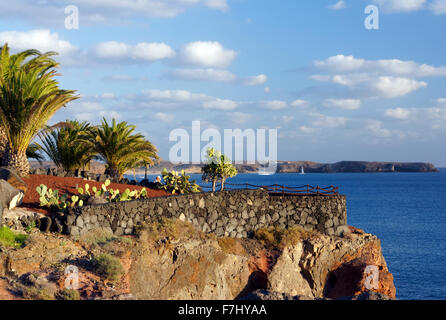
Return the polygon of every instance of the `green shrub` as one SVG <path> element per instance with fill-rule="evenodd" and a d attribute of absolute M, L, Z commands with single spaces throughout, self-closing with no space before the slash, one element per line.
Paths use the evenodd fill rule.
<path fill-rule="evenodd" d="M 22 292 L 23 298 L 26 300 L 55 300 L 54 296 L 50 291 L 45 288 L 39 287 L 25 287 Z"/>
<path fill-rule="evenodd" d="M 317 233 L 314 231 L 308 231 L 301 227 L 293 226 L 292 228 L 286 229 L 275 227 L 262 228 L 254 232 L 254 238 L 258 240 L 267 246 L 278 248 L 282 249 L 287 246 L 296 244 L 297 242 L 311 237 Z"/>
<path fill-rule="evenodd" d="M 17 234 L 16 234 L 6 226 L 2 226 L 4 227 L 0 227 L 0 245 L 7 247 L 21 247 L 25 242 L 27 238 L 27 235 Z"/>
<path fill-rule="evenodd" d="M 101 254 L 93 259 L 93 263 L 95 270 L 95 272 L 106 279 L 114 282 L 119 280 L 123 274 L 124 270 L 121 263 L 119 259 L 109 254 Z"/>
<path fill-rule="evenodd" d="M 64 300 L 81 300 L 80 294 L 78 290 L 68 289 L 64 289 L 60 291 L 59 290 L 58 297 L 59 299 Z"/>
<path fill-rule="evenodd" d="M 184 222 L 178 219 L 170 219 L 163 217 L 150 222 L 137 227 L 136 232 L 141 236 L 147 237 L 147 240 L 153 241 L 157 241 L 161 239 L 181 240 L 185 238 L 190 239 L 202 239 L 203 235 L 201 232 L 194 228 L 192 224 L 188 222 Z"/>
<path fill-rule="evenodd" d="M 224 238 L 220 238 L 218 239 L 218 243 L 220 247 L 225 253 L 244 256 L 247 254 L 245 249 L 239 240 L 233 238 L 225 237 Z"/>

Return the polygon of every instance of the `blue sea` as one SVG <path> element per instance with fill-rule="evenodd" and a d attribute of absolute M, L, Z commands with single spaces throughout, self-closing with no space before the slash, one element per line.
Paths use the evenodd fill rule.
<path fill-rule="evenodd" d="M 290 186 L 302 186 L 307 184 L 324 187 L 334 185 L 340 187 L 340 193 L 347 195 L 347 202 L 348 224 L 364 230 L 369 233 L 377 235 L 381 240 L 383 251 L 389 269 L 394 275 L 398 299 L 446 299 L 446 169 L 441 169 L 439 173 L 366 173 L 352 174 L 348 173 L 330 174 L 280 174 L 269 176 L 264 176 L 253 174 L 240 174 L 234 178 L 228 180 L 229 183 L 238 184 L 270 185 L 275 184 Z M 192 175 L 192 178 L 200 182 L 201 175 Z M 156 176 L 151 175 L 149 179 L 154 180 Z"/>

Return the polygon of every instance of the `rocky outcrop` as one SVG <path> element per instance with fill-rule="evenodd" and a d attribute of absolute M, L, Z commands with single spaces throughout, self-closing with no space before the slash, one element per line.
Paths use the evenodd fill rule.
<path fill-rule="evenodd" d="M 5 209 L 12 209 L 21 204 L 24 196 L 24 192 L 16 188 L 9 183 L 5 180 L 0 180 L 0 227 L 3 223 L 3 213 Z"/>
<path fill-rule="evenodd" d="M 392 276 L 387 267 L 378 238 L 354 228 L 344 228 L 338 236 L 330 236 L 302 229 L 293 230 L 292 237 L 283 236 L 280 245 L 273 245 L 254 239 L 221 238 L 195 230 L 191 224 L 177 220 L 164 219 L 160 222 L 153 223 L 139 232 L 136 239 L 118 237 L 101 233 L 94 235 L 85 235 L 74 240 L 69 237 L 35 231 L 29 238 L 23 248 L 0 248 L 0 278 L 21 279 L 31 273 L 57 283 L 58 288 L 62 289 L 65 279 L 63 271 L 69 264 L 79 267 L 80 283 L 79 291 L 84 299 L 120 299 L 229 300 L 235 299 L 262 300 L 307 300 L 330 299 L 367 300 L 394 298 L 396 294 Z M 104 252 L 117 256 L 123 268 L 123 273 L 119 281 L 110 287 L 100 274 L 96 275 L 90 258 Z M 379 277 L 371 290 L 368 284 L 367 266 L 375 266 Z"/>
<path fill-rule="evenodd" d="M 16 189 L 17 189 L 25 193 L 27 192 L 27 186 L 23 179 L 19 176 L 15 170 L 9 168 L 1 167 L 0 170 L 0 178 L 1 180 L 5 180 L 7 182 Z"/>
<path fill-rule="evenodd" d="M 373 291 L 395 299 L 396 292 L 392 277 L 383 258 L 379 239 L 372 235 L 363 233 L 357 229 L 351 228 L 350 232 L 344 232 L 342 237 L 333 237 L 316 233 L 311 236 L 284 246 L 281 250 L 277 248 L 259 250 L 248 255 L 228 253 L 219 248 L 215 240 L 188 240 L 170 244 L 168 249 L 161 245 L 156 251 L 141 243 L 132 263 L 130 279 L 132 293 L 136 298 L 153 299 L 231 299 L 244 297 L 252 291 L 258 289 L 266 289 L 270 292 L 275 292 L 287 297 L 294 297 L 298 296 L 302 299 L 311 299 L 353 297 L 371 290 L 366 285 L 367 274 L 365 272 L 366 266 L 375 266 L 379 270 L 378 285 Z"/>
<path fill-rule="evenodd" d="M 161 247 L 156 250 L 140 246 L 134 254 L 130 274 L 130 286 L 131 292 L 136 299 L 146 299 L 199 300 L 234 300 L 247 283 L 249 278 L 248 257 L 224 253 L 215 240 L 201 241 L 188 241 L 174 244 L 172 248 L 168 249 Z"/>
<path fill-rule="evenodd" d="M 15 208 L 11 209 L 4 209 L 3 214 L 2 220 L 2 224 L 14 230 L 24 230 L 28 227 L 33 226 L 40 226 L 43 222 L 47 220 L 51 221 L 52 220 L 40 213 L 35 212 L 22 208 Z"/>

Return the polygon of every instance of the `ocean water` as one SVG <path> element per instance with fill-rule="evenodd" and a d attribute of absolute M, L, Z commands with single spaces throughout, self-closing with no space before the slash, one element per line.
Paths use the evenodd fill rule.
<path fill-rule="evenodd" d="M 439 173 L 366 173 L 352 174 L 348 173 L 330 174 L 280 174 L 269 176 L 262 176 L 254 174 L 240 174 L 234 178 L 229 179 L 228 183 L 241 184 L 267 185 L 276 184 L 289 186 L 316 185 L 323 187 L 334 185 L 340 187 L 340 193 L 347 195 L 347 208 L 348 224 L 359 228 L 380 237 L 384 255 L 390 271 L 394 276 L 398 299 L 446 299 L 446 169 L 441 169 Z M 192 175 L 192 178 L 200 182 L 201 175 Z M 149 179 L 154 180 L 156 176 L 151 175 Z"/>

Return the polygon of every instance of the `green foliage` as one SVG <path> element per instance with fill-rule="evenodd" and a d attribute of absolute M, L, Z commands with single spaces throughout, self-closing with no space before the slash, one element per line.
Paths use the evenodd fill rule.
<path fill-rule="evenodd" d="M 141 238 L 152 241 L 157 242 L 162 239 L 165 240 L 196 239 L 202 239 L 205 235 L 200 231 L 195 228 L 191 223 L 182 221 L 178 219 L 170 219 L 163 217 L 161 217 L 150 222 L 139 225 L 137 229 L 137 233 Z"/>
<path fill-rule="evenodd" d="M 108 186 L 110 186 L 111 182 L 110 180 L 107 180 L 102 184 L 100 190 L 93 186 L 90 193 L 90 187 L 87 183 L 84 188 L 78 188 L 78 192 L 83 199 L 84 202 L 88 201 L 89 198 L 92 197 L 102 198 L 109 202 L 114 202 L 127 201 L 147 198 L 148 194 L 146 189 L 144 188 L 140 190 L 136 190 L 130 191 L 130 189 L 126 189 L 122 194 L 117 188 L 116 190 L 111 188 L 107 189 Z"/>
<path fill-rule="evenodd" d="M 153 164 L 154 160 L 158 159 L 157 150 L 155 146 L 144 138 L 143 134 L 134 133 L 136 127 L 125 122 L 117 123 L 114 118 L 110 126 L 105 117 L 101 125 L 91 132 L 91 139 L 89 139 L 92 148 L 97 154 L 99 159 L 106 163 L 106 173 L 110 174 L 115 180 L 120 179 L 127 170 L 148 164 Z"/>
<path fill-rule="evenodd" d="M 109 254 L 104 253 L 94 258 L 92 262 L 96 273 L 102 276 L 106 279 L 114 282 L 119 280 L 123 274 L 124 270 L 121 263 L 119 259 Z"/>
<path fill-rule="evenodd" d="M 28 159 L 32 159 L 37 160 L 41 165 L 44 160 L 45 160 L 43 156 L 40 152 L 41 151 L 41 147 L 37 144 L 35 143 L 33 143 L 29 145 L 26 151 L 26 155 Z"/>
<path fill-rule="evenodd" d="M 83 206 L 83 200 L 80 200 L 79 197 L 74 195 L 69 199 L 67 194 L 59 195 L 59 191 L 57 190 L 48 189 L 46 185 L 42 184 L 36 188 L 37 193 L 39 194 L 40 206 L 49 208 L 52 211 L 66 211 L 70 207 L 79 206 Z"/>
<path fill-rule="evenodd" d="M 27 238 L 27 235 L 16 234 L 6 226 L 2 226 L 4 227 L 0 227 L 0 245 L 6 247 L 19 247 L 23 246 Z"/>
<path fill-rule="evenodd" d="M 226 179 L 233 177 L 237 175 L 237 170 L 228 157 L 224 155 L 219 151 L 215 150 L 214 148 L 210 148 L 207 152 L 207 161 L 206 165 L 202 169 L 202 180 L 206 182 L 211 181 L 213 186 L 213 191 L 215 191 L 217 182 L 220 180 L 221 182 L 221 191 L 224 191 L 224 186 Z"/>
<path fill-rule="evenodd" d="M 186 175 L 184 170 L 181 171 L 181 175 L 176 171 L 168 172 L 165 167 L 161 173 L 163 177 L 164 183 L 160 185 L 160 188 L 169 192 L 173 194 L 187 194 L 200 192 L 200 189 L 198 185 L 195 180 L 190 181 L 190 176 Z"/>
<path fill-rule="evenodd" d="M 236 239 L 228 237 L 218 238 L 218 243 L 220 247 L 225 253 L 244 256 L 247 255 L 246 249 L 243 246 L 238 239 Z"/>
<path fill-rule="evenodd" d="M 74 100 L 78 98 L 73 90 L 64 90 L 59 88 L 59 82 L 54 78 L 58 75 L 57 70 L 59 64 L 51 58 L 58 53 L 52 52 L 42 53 L 33 49 L 10 55 L 9 47 L 6 43 L 0 50 L 0 125 L 3 129 L 8 141 L 7 156 L 5 166 L 10 164 L 22 175 L 26 175 L 29 168 L 29 163 L 19 163 L 14 160 L 17 156 L 26 158 L 26 152 L 31 142 L 57 110 Z"/>
<path fill-rule="evenodd" d="M 90 138 L 90 133 L 93 129 L 88 122 L 67 121 L 58 127 L 51 130 L 43 130 L 39 135 L 41 139 L 42 143 L 38 145 L 43 152 L 60 168 L 64 169 L 65 172 L 72 173 L 78 169 L 85 168 L 95 155 L 91 145 L 87 140 Z"/>
<path fill-rule="evenodd" d="M 254 238 L 260 241 L 265 245 L 268 246 L 282 249 L 287 246 L 296 244 L 299 241 L 310 238 L 317 233 L 314 231 L 309 231 L 297 226 L 293 226 L 293 227 L 286 229 L 275 227 L 262 228 L 256 231 L 255 230 Z"/>
<path fill-rule="evenodd" d="M 59 299 L 64 300 L 81 300 L 80 294 L 78 290 L 68 289 L 65 288 L 65 289 L 59 291 L 58 295 L 57 295 Z"/>
<path fill-rule="evenodd" d="M 34 221 L 30 223 L 25 229 L 25 230 L 27 233 L 31 233 L 32 231 L 36 229 L 36 222 Z"/>
<path fill-rule="evenodd" d="M 33 287 L 25 287 L 22 291 L 23 298 L 26 300 L 55 300 L 54 294 L 51 293 L 47 288 L 41 287 L 37 287 L 31 286 Z"/>

